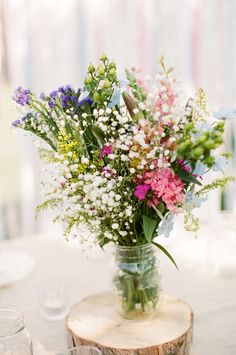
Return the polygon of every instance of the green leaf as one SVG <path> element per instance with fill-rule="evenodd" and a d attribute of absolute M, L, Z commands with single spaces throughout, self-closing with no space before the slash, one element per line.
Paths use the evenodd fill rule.
<path fill-rule="evenodd" d="M 128 93 L 124 92 L 123 94 L 122 92 L 122 96 L 128 111 L 132 119 L 136 121 L 144 117 L 143 113 L 139 110 L 138 106 L 134 100 L 131 97 Z M 138 109 L 139 111 L 138 113 L 134 113 L 134 109 Z"/>
<path fill-rule="evenodd" d="M 152 240 L 152 244 L 153 244 L 157 247 L 168 257 L 178 270 L 179 270 L 177 265 L 175 261 L 169 252 L 161 245 L 160 244 L 153 241 Z"/>
<path fill-rule="evenodd" d="M 196 178 L 180 167 L 178 167 L 176 171 L 176 172 L 183 180 L 188 182 L 197 184 L 201 186 L 202 185 Z"/>
<path fill-rule="evenodd" d="M 165 206 L 163 202 L 159 202 L 157 206 L 156 207 L 160 212 L 162 215 L 165 209 Z"/>
<path fill-rule="evenodd" d="M 96 138 L 100 146 L 103 146 L 105 141 L 104 138 L 105 137 L 103 132 L 99 127 L 95 126 L 92 127 L 92 132 Z"/>
<path fill-rule="evenodd" d="M 145 237 L 148 242 L 151 242 L 152 240 L 152 238 L 157 226 L 157 220 L 155 220 L 145 215 L 143 215 L 143 229 Z"/>

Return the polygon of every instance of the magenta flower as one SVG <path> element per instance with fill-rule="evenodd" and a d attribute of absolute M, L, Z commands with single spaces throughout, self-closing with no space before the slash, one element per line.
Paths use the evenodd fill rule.
<path fill-rule="evenodd" d="M 112 147 L 108 145 L 104 145 L 101 150 L 99 157 L 102 158 L 103 156 L 112 154 Z"/>
<path fill-rule="evenodd" d="M 151 186 L 147 184 L 142 184 L 138 185 L 135 189 L 134 194 L 139 200 L 144 200 L 148 192 L 151 188 Z"/>

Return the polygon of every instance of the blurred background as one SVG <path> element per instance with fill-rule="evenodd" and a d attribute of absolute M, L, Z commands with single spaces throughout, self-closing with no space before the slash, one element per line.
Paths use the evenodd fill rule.
<path fill-rule="evenodd" d="M 163 53 L 168 65 L 173 65 L 186 90 L 191 94 L 195 86 L 205 88 L 209 102 L 209 107 L 217 109 L 222 106 L 236 107 L 236 0 L 230 0 L 95 0 L 0 0 L 0 239 L 34 235 L 39 232 L 55 230 L 50 221 L 49 213 L 45 213 L 36 221 L 34 217 L 36 205 L 40 202 L 39 163 L 35 149 L 31 141 L 11 130 L 11 122 L 18 117 L 11 102 L 11 94 L 15 87 L 21 85 L 39 93 L 43 91 L 47 92 L 62 85 L 69 83 L 79 87 L 90 61 L 96 61 L 103 52 L 116 61 L 122 78 L 124 68 L 134 66 L 142 68 L 144 74 L 155 75 L 159 56 Z M 207 211 L 209 218 L 219 211 L 222 204 L 222 197 L 220 193 L 214 193 L 206 204 L 203 214 Z M 235 125 L 230 121 L 227 130 L 227 149 L 234 152 L 234 139 Z M 235 196 L 234 187 L 231 187 L 224 196 L 224 208 L 233 210 Z M 231 174 L 235 173 L 234 162 L 230 168 Z"/>

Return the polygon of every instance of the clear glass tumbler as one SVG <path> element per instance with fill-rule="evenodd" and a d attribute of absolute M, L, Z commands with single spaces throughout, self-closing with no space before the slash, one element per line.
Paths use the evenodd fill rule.
<path fill-rule="evenodd" d="M 0 355 L 32 355 L 32 345 L 30 337 L 28 332 L 26 328 L 25 329 L 25 324 L 23 314 L 15 310 L 8 308 L 0 308 Z"/>

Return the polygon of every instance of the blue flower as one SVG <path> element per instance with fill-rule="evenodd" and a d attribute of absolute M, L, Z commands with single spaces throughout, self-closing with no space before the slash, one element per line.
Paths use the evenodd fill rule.
<path fill-rule="evenodd" d="M 109 104 L 108 103 L 108 107 L 110 107 L 110 108 L 116 105 L 119 105 L 120 101 L 120 90 L 118 89 L 116 90 L 115 90 L 111 98 L 111 100 Z"/>
<path fill-rule="evenodd" d="M 229 163 L 229 160 L 227 159 L 223 156 L 219 155 L 220 156 L 214 156 L 215 162 L 213 166 L 212 167 L 213 170 L 215 171 L 219 171 L 223 173 L 224 173 L 226 168 Z"/>
<path fill-rule="evenodd" d="M 221 108 L 216 112 L 213 112 L 213 115 L 216 119 L 221 120 L 230 120 L 236 118 L 236 109 L 228 109 L 223 107 Z"/>
<path fill-rule="evenodd" d="M 202 163 L 198 161 L 196 164 L 195 168 L 193 172 L 193 175 L 196 175 L 201 176 L 207 171 L 208 167 Z"/>
<path fill-rule="evenodd" d="M 206 196 L 202 197 L 197 196 L 197 195 L 190 191 L 187 191 L 186 194 L 185 201 L 187 209 L 198 208 L 200 207 L 202 203 L 206 201 L 207 197 Z"/>
<path fill-rule="evenodd" d="M 173 229 L 174 223 L 174 215 L 173 213 L 169 213 L 163 220 L 159 228 L 158 229 L 158 235 L 164 235 L 165 237 L 169 237 L 170 233 Z"/>

